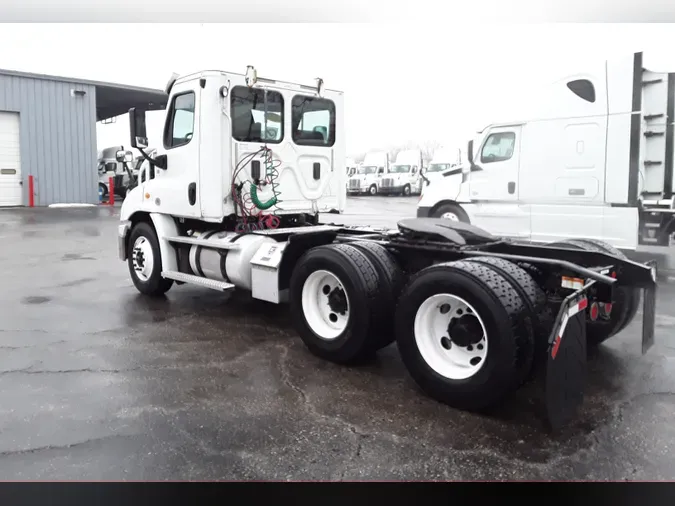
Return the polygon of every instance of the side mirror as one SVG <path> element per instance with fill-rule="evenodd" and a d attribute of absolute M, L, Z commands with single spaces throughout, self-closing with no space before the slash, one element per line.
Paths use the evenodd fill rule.
<path fill-rule="evenodd" d="M 128 163 L 133 161 L 133 153 L 130 151 L 120 150 L 116 152 L 116 160 L 119 162 L 126 162 Z"/>
<path fill-rule="evenodd" d="M 148 141 L 146 129 L 146 124 L 145 111 L 134 108 L 129 109 L 130 127 L 130 136 L 131 146 L 135 148 L 146 148 L 148 145 Z"/>
<path fill-rule="evenodd" d="M 468 142 L 467 151 L 467 155 L 469 164 L 472 164 L 473 162 L 473 140 L 471 140 Z"/>

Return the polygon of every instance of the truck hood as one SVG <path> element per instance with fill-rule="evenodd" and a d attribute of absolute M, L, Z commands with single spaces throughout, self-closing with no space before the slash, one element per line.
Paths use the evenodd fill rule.
<path fill-rule="evenodd" d="M 420 207 L 432 207 L 442 201 L 462 201 L 468 185 L 463 182 L 461 170 L 454 171 L 455 169 L 443 172 L 428 174 L 437 176 L 430 179 L 426 173 L 425 176 L 429 180 L 429 184 L 423 183 L 422 187 L 422 191 L 418 205 Z"/>

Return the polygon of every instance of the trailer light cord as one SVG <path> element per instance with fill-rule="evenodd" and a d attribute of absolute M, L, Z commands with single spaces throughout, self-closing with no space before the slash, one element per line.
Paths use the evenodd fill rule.
<path fill-rule="evenodd" d="M 279 175 L 277 167 L 281 164 L 281 160 L 275 160 L 270 149 L 266 145 L 257 151 L 247 154 L 237 163 L 232 177 L 231 190 L 236 216 L 238 207 L 240 211 L 239 221 L 236 227 L 238 232 L 269 229 L 277 229 L 280 225 L 280 218 L 273 214 L 265 214 L 264 211 L 273 207 L 280 202 L 277 179 Z M 254 160 L 257 156 L 261 156 L 265 169 L 265 176 L 257 185 L 248 179 L 237 183 L 238 177 L 245 166 Z M 270 185 L 273 195 L 268 201 L 262 202 L 258 195 L 259 187 Z M 248 188 L 245 187 L 248 182 Z"/>

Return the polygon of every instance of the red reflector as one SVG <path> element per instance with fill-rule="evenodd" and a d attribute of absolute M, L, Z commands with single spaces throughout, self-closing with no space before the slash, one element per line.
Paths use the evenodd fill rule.
<path fill-rule="evenodd" d="M 588 299 L 584 298 L 578 304 L 578 308 L 580 311 L 586 309 L 586 308 L 588 304 Z"/>
<path fill-rule="evenodd" d="M 612 278 L 616 279 L 617 277 L 616 272 L 612 272 L 611 275 Z"/>
<path fill-rule="evenodd" d="M 590 311 L 590 316 L 593 321 L 597 320 L 599 313 L 599 309 L 597 303 L 593 303 L 591 306 Z"/>
<path fill-rule="evenodd" d="M 604 308 L 606 316 L 607 315 L 609 315 L 611 313 L 612 309 L 612 303 L 605 303 Z"/>
<path fill-rule="evenodd" d="M 561 340 L 561 336 L 557 336 L 552 349 L 551 354 L 552 358 L 555 359 L 558 352 Z"/>

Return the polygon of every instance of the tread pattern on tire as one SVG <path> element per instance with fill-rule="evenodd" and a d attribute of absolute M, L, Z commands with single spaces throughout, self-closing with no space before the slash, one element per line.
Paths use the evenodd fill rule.
<path fill-rule="evenodd" d="M 514 290 L 509 281 L 489 266 L 478 262 L 461 260 L 449 262 L 439 263 L 421 270 L 411 277 L 402 295 L 398 305 L 397 314 L 404 314 L 409 309 L 404 309 L 407 297 L 408 290 L 412 288 L 420 277 L 427 275 L 433 271 L 441 271 L 445 270 L 466 278 L 483 292 L 485 296 L 490 298 L 493 305 L 503 309 L 511 330 L 509 336 L 513 338 L 512 356 L 502 356 L 501 360 L 504 366 L 512 372 L 501 380 L 497 387 L 483 393 L 480 398 L 474 398 L 467 404 L 464 400 L 461 405 L 454 403 L 450 404 L 463 409 L 482 411 L 500 403 L 520 386 L 518 368 L 518 357 L 522 355 L 520 347 L 522 341 L 517 338 L 519 327 L 519 320 L 526 308 L 519 294 Z M 442 402 L 449 402 L 442 399 L 443 395 L 433 391 L 438 387 L 434 386 L 428 393 Z M 403 327 L 397 327 L 397 331 L 403 331 Z M 402 355 L 404 363 L 408 360 Z"/>
<path fill-rule="evenodd" d="M 524 356 L 525 352 L 524 348 L 527 344 L 526 340 L 526 336 L 521 336 L 522 331 L 520 321 L 522 314 L 527 310 L 524 302 L 518 293 L 511 284 L 505 277 L 488 266 L 463 260 L 438 265 L 445 265 L 454 267 L 469 274 L 473 280 L 484 286 L 485 289 L 495 297 L 496 301 L 505 309 L 510 319 L 512 332 L 515 338 L 516 355 L 513 358 L 514 362 L 514 366 L 518 371 L 519 365 L 519 358 Z M 519 387 L 520 377 L 514 378 L 514 387 Z"/>
<path fill-rule="evenodd" d="M 362 278 L 366 287 L 366 296 L 369 301 L 369 305 L 371 312 L 371 323 L 376 324 L 379 319 L 386 317 L 386 311 L 378 304 L 379 290 L 378 275 L 375 268 L 365 254 L 349 244 L 330 244 L 323 247 L 332 248 L 340 252 L 349 259 Z M 376 340 L 371 339 L 364 354 L 372 353 L 378 349 Z"/>
<path fill-rule="evenodd" d="M 546 305 L 547 299 L 544 292 L 524 269 L 507 260 L 494 257 L 473 257 L 469 261 L 485 264 L 494 269 L 509 281 L 514 290 L 518 292 L 527 309 L 522 314 L 523 326 L 515 337 L 520 341 L 519 346 L 521 353 L 519 357 L 519 384 L 524 383 L 530 376 L 535 355 L 535 349 L 543 347 L 541 341 L 546 341 L 552 322 L 548 317 L 549 313 L 541 311 Z"/>
<path fill-rule="evenodd" d="M 373 262 L 376 271 L 385 278 L 378 283 L 379 290 L 378 303 L 382 306 L 380 310 L 386 316 L 376 321 L 373 330 L 373 337 L 377 342 L 377 349 L 383 348 L 395 342 L 394 323 L 390 310 L 395 306 L 404 284 L 404 275 L 398 264 L 387 250 L 382 245 L 366 241 L 356 241 L 348 244 L 360 251 Z"/>

